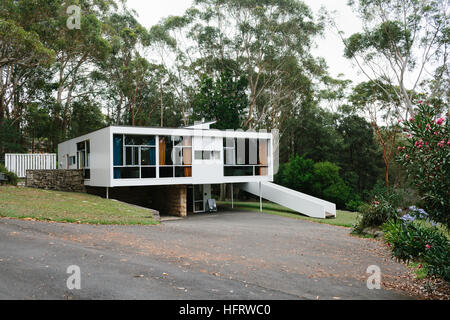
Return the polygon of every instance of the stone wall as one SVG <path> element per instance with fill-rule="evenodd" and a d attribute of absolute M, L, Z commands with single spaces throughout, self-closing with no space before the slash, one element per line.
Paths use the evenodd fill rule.
<path fill-rule="evenodd" d="M 86 192 L 84 184 L 83 170 L 27 170 L 26 177 L 26 186 L 32 188 L 38 188 L 42 189 L 63 191 L 72 192 Z"/>
<path fill-rule="evenodd" d="M 158 187 L 155 191 L 155 195 L 152 200 L 155 207 L 159 208 L 160 212 L 170 215 L 182 217 L 187 217 L 187 187 L 184 185 L 174 185 L 172 186 L 168 186 Z"/>
<path fill-rule="evenodd" d="M 159 186 L 137 187 L 123 187 L 109 188 L 109 198 L 136 205 L 143 207 L 154 209 L 159 211 L 161 215 L 166 215 L 183 217 L 187 217 L 187 187 L 184 185 L 176 185 L 172 186 Z M 94 187 L 86 186 L 87 192 L 98 196 L 106 197 L 106 188 Z"/>

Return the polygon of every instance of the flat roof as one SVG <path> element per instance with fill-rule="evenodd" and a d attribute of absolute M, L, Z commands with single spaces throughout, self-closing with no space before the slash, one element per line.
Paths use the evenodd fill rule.
<path fill-rule="evenodd" d="M 270 135 L 270 132 L 246 131 L 238 131 L 231 129 L 224 130 L 216 129 L 212 128 L 208 129 L 197 127 L 180 127 L 182 128 L 165 127 L 138 126 L 116 125 L 110 125 L 94 131 L 92 131 L 83 135 L 66 140 L 59 143 L 60 144 L 84 137 L 89 135 L 109 128 L 114 129 L 130 129 L 130 134 L 146 134 L 144 133 L 135 131 L 141 131 L 147 129 L 154 131 L 159 130 L 166 131 L 184 131 L 197 132 L 201 131 L 203 136 L 204 133 L 209 131 L 211 134 L 206 136 L 214 136 L 214 132 L 225 133 L 227 136 L 234 132 L 235 134 L 231 135 L 236 137 L 245 134 L 258 138 L 260 134 L 266 135 Z M 220 136 L 225 136 L 221 134 Z"/>

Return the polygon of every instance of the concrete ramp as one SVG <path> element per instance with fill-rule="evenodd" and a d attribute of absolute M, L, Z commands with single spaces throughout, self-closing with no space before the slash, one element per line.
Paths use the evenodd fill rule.
<path fill-rule="evenodd" d="M 248 183 L 239 184 L 240 188 L 243 190 L 259 197 L 260 196 L 265 199 L 278 204 L 305 215 L 311 217 L 324 219 L 328 217 L 336 217 L 336 204 L 316 198 L 270 182 L 250 182 Z"/>

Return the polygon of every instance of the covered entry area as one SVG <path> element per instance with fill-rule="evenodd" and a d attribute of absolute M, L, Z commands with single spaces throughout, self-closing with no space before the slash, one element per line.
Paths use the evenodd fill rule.
<path fill-rule="evenodd" d="M 187 186 L 187 207 L 188 213 L 198 213 L 205 212 L 207 208 L 207 200 L 211 198 L 211 185 L 205 184 L 207 185 L 200 184 L 198 185 L 191 185 Z"/>

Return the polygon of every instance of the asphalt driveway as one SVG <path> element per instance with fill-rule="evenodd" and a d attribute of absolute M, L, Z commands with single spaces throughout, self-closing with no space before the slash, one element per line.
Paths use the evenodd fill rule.
<path fill-rule="evenodd" d="M 270 215 L 246 212 L 194 216 L 183 220 L 167 221 L 158 226 L 99 226 L 52 223 L 6 219 L 0 219 L 0 299 L 406 299 L 411 298 L 400 292 L 389 290 L 390 284 L 405 281 L 406 267 L 390 259 L 389 253 L 378 240 L 354 238 L 349 235 L 349 229 Z M 366 271 L 369 265 L 380 266 L 383 281 L 381 290 L 369 290 L 366 285 L 367 276 Z M 69 290 L 66 285 L 67 268 L 72 265 L 80 266 L 81 273 L 81 290 Z"/>

